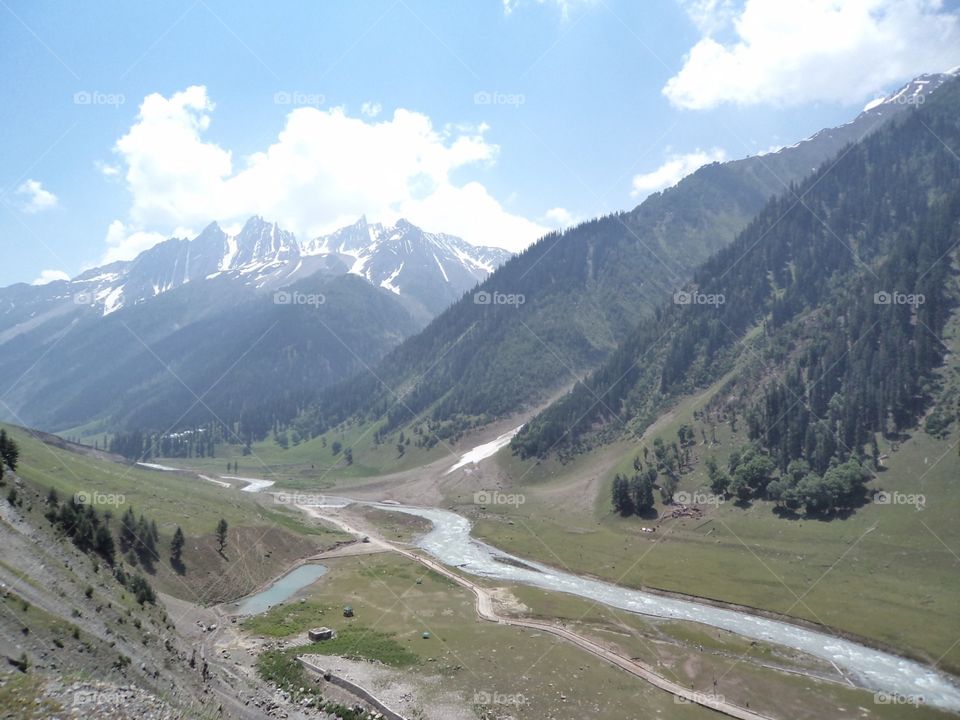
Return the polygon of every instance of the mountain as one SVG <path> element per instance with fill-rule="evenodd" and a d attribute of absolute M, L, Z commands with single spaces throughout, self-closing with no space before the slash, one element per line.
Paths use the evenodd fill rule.
<path fill-rule="evenodd" d="M 840 155 L 791 191 L 770 201 L 731 246 L 715 254 L 695 274 L 690 286 L 638 326 L 600 368 L 534 419 L 514 438 L 513 447 L 522 456 L 573 455 L 629 433 L 637 435 L 682 395 L 699 392 L 730 374 L 704 410 L 716 417 L 744 419 L 753 452 L 760 452 L 784 475 L 777 492 L 796 491 L 793 501 L 818 511 L 833 510 L 838 500 L 820 482 L 844 480 L 829 470 L 848 461 L 863 462 L 878 434 L 895 439 L 915 426 L 926 412 L 926 429 L 938 433 L 955 418 L 957 398 L 941 388 L 935 374 L 945 357 L 944 327 L 958 305 L 956 234 L 960 219 L 960 174 L 952 147 L 960 147 L 960 80 L 952 80 L 921 104 Z M 737 495 L 765 494 L 765 487 L 746 484 Z"/>
<path fill-rule="evenodd" d="M 205 283 L 188 283 L 148 301 L 104 315 L 91 307 L 23 333 L 0 346 L 0 374 L 19 380 L 10 387 L 4 401 L 4 415 L 58 432 L 94 422 L 103 429 L 140 428 L 162 431 L 219 421 L 228 428 L 240 427 L 239 435 L 229 438 L 235 442 L 264 436 L 276 418 L 294 416 L 320 387 L 353 374 L 382 357 L 386 351 L 423 326 L 393 294 L 354 276 L 317 274 L 281 290 L 286 296 L 258 293 L 220 277 Z M 283 302 L 283 297 L 297 297 L 298 302 Z"/>
<path fill-rule="evenodd" d="M 363 276 L 373 284 L 414 300 L 433 316 L 440 312 L 492 272 L 510 257 L 510 253 L 499 248 L 473 246 L 454 236 L 427 232 L 402 219 L 392 227 L 368 223 L 363 216 L 357 223 L 305 244 L 302 252 L 307 256 L 334 257 L 348 263 L 351 273 Z"/>
<path fill-rule="evenodd" d="M 670 189 L 652 195 L 633 210 L 596 219 L 560 233 L 552 233 L 500 267 L 479 286 L 478 293 L 461 299 L 394 350 L 372 371 L 325 389 L 315 406 L 299 420 L 302 430 L 316 433 L 351 418 L 364 422 L 387 418 L 380 428 L 383 433 L 412 422 L 426 420 L 433 438 L 453 437 L 467 428 L 540 404 L 603 362 L 644 318 L 688 281 L 700 263 L 731 243 L 771 198 L 784 192 L 818 167 L 899 116 L 936 94 L 949 78 L 945 75 L 920 77 L 882 103 L 873 106 L 842 127 L 822 131 L 795 145 L 769 154 L 705 166 Z M 897 98 L 912 97 L 910 105 Z"/>
<path fill-rule="evenodd" d="M 428 320 L 466 292 L 511 256 L 509 252 L 500 248 L 476 247 L 454 236 L 425 232 L 402 218 L 392 227 L 367 223 L 366 218 L 333 233 L 301 243 L 293 234 L 259 217 L 251 217 L 236 235 L 229 234 L 213 222 L 191 241 L 173 237 L 145 251 L 129 262 L 117 262 L 87 271 L 68 282 L 57 282 L 38 287 L 16 285 L 0 291 L 0 333 L 12 331 L 19 318 L 41 315 L 54 303 L 68 298 L 101 309 L 104 316 L 130 305 L 142 303 L 185 284 L 226 277 L 258 290 L 273 290 L 320 272 L 357 274 L 403 298 L 413 312 Z"/>
<path fill-rule="evenodd" d="M 180 424 L 196 424 L 218 418 L 230 425 L 246 417 L 247 434 L 262 435 L 275 418 L 296 414 L 318 389 L 368 366 L 484 277 L 510 254 L 500 249 L 477 248 L 449 235 L 428 233 L 401 219 L 394 227 L 367 224 L 366 220 L 303 244 L 276 224 L 254 216 L 233 236 L 213 222 L 193 240 L 171 238 L 129 260 L 90 270 L 74 279 L 37 287 L 20 284 L 0 290 L 0 373 L 19 380 L 8 390 L 0 416 L 57 431 L 98 421 L 106 428 L 134 427 L 161 430 Z M 323 298 L 317 302 L 283 304 L 283 298 Z"/>

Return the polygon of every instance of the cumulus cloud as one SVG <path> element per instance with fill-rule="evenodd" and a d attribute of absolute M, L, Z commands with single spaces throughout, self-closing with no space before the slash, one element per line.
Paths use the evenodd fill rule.
<path fill-rule="evenodd" d="M 55 194 L 43 188 L 42 182 L 32 179 L 28 179 L 16 189 L 16 194 L 25 197 L 25 199 L 21 209 L 26 213 L 33 214 L 55 207 L 58 203 L 58 199 Z"/>
<path fill-rule="evenodd" d="M 737 13 L 737 8 L 734 0 L 680 0 L 690 18 L 697 26 L 703 34 L 709 35 L 724 29 L 735 17 Z"/>
<path fill-rule="evenodd" d="M 895 83 L 902 82 L 924 72 L 942 71 L 960 63 L 960 13 L 944 9 L 942 0 L 803 0 L 792 2 L 774 0 L 688 0 L 682 4 L 703 35 L 685 57 L 683 67 L 663 88 L 664 95 L 676 106 L 691 109 L 709 109 L 724 103 L 793 105 L 816 101 L 857 104 Z M 717 41 L 713 34 L 729 31 L 730 42 Z"/>
<path fill-rule="evenodd" d="M 728 158 L 724 149 L 715 148 L 706 151 L 700 150 L 685 154 L 673 154 L 659 167 L 651 172 L 634 176 L 631 195 L 642 199 L 655 192 L 673 186 L 686 176 L 694 172 L 702 166 L 715 162 L 723 162 Z"/>
<path fill-rule="evenodd" d="M 486 127 L 449 126 L 438 130 L 427 115 L 398 108 L 389 119 L 351 117 L 341 108 L 300 107 L 290 111 L 276 140 L 266 148 L 238 160 L 227 150 L 205 138 L 214 108 L 204 86 L 194 86 L 166 98 L 156 93 L 145 98 L 133 127 L 114 145 L 132 198 L 128 221 L 115 221 L 108 234 L 109 258 L 115 259 L 170 234 L 177 228 L 201 228 L 214 219 L 229 227 L 257 213 L 307 239 L 352 222 L 363 213 L 370 219 L 392 223 L 401 216 L 430 230 L 456 234 L 471 242 L 520 250 L 545 232 L 544 226 L 510 213 L 477 181 L 455 183 L 451 178 L 454 171 L 495 163 L 499 148 L 485 139 Z"/>
<path fill-rule="evenodd" d="M 32 281 L 31 285 L 38 286 L 48 284 L 55 281 L 66 281 L 70 280 L 70 276 L 65 271 L 46 269 L 41 271 L 41 273 L 39 277 Z"/>
<path fill-rule="evenodd" d="M 580 222 L 581 218 L 573 214 L 565 208 L 561 207 L 555 207 L 550 209 L 545 213 L 544 218 L 545 222 L 550 225 L 561 229 L 573 226 Z"/>
<path fill-rule="evenodd" d="M 105 240 L 108 247 L 100 262 L 106 264 L 114 262 L 131 260 L 141 253 L 168 238 L 163 233 L 140 230 L 128 227 L 120 220 L 114 220 L 108 228 Z M 182 233 L 188 235 L 193 235 L 194 233 Z"/>

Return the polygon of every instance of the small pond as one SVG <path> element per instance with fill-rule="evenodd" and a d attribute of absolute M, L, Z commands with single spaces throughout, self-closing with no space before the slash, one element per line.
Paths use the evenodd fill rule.
<path fill-rule="evenodd" d="M 264 612 L 272 606 L 283 602 L 288 599 L 301 589 L 309 585 L 327 573 L 327 567 L 321 564 L 305 564 L 299 566 L 290 572 L 274 581 L 270 586 L 258 593 L 242 600 L 236 604 L 236 612 L 243 615 L 254 615 Z"/>

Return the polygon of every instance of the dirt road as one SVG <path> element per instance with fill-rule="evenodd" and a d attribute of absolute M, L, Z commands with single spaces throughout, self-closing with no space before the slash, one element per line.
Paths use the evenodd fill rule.
<path fill-rule="evenodd" d="M 397 546 L 368 532 L 360 530 L 342 518 L 318 508 L 307 506 L 297 506 L 303 511 L 313 517 L 335 525 L 344 531 L 355 536 L 369 538 L 366 544 L 376 549 L 395 552 L 440 574 L 472 592 L 476 598 L 476 611 L 479 619 L 500 624 L 531 629 L 557 636 L 573 644 L 589 653 L 638 677 L 686 702 L 695 703 L 740 720 L 774 720 L 767 716 L 728 702 L 720 696 L 694 691 L 659 675 L 649 666 L 620 654 L 566 628 L 556 624 L 533 620 L 503 616 L 497 613 L 492 594 L 489 590 L 454 572 L 441 563 L 405 548 Z"/>

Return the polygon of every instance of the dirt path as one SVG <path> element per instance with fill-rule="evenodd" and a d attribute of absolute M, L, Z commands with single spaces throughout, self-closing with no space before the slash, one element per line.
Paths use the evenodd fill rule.
<path fill-rule="evenodd" d="M 399 547 L 368 532 L 361 531 L 342 518 L 323 512 L 318 508 L 306 506 L 297 506 L 312 517 L 334 524 L 347 533 L 368 538 L 368 544 L 382 550 L 393 551 L 442 575 L 475 594 L 477 616 L 483 620 L 500 624 L 537 630 L 557 636 L 651 684 L 685 701 L 703 706 L 740 720 L 773 720 L 773 718 L 725 701 L 722 697 L 694 691 L 659 675 L 649 666 L 622 655 L 560 625 L 540 621 L 503 616 L 496 612 L 493 592 L 452 571 L 441 563 L 404 548 Z"/>

